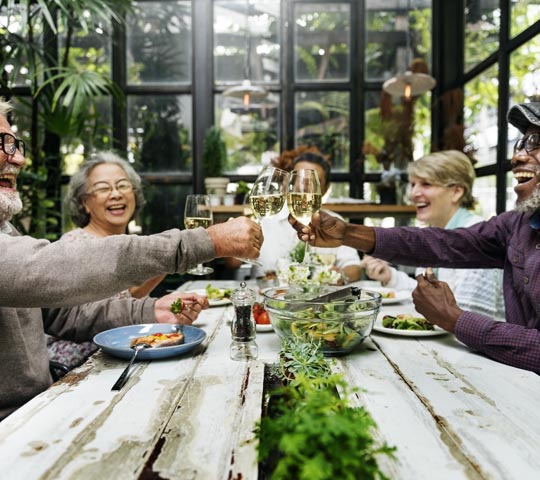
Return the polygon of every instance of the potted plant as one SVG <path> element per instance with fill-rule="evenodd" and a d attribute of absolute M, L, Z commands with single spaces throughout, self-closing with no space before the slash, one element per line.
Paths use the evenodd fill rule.
<path fill-rule="evenodd" d="M 244 181 L 240 180 L 237 184 L 237 187 L 235 192 L 234 203 L 238 205 L 243 205 L 244 201 L 246 195 L 249 194 L 250 190 L 248 183 Z"/>
<path fill-rule="evenodd" d="M 227 157 L 226 145 L 222 137 L 221 130 L 217 127 L 213 126 L 207 132 L 205 136 L 203 151 L 203 164 L 205 176 L 205 186 L 207 194 L 220 196 L 220 200 L 225 195 L 229 179 L 222 175 L 226 165 Z"/>

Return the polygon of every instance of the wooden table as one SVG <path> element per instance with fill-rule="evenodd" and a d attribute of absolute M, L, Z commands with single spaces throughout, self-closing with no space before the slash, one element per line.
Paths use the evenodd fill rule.
<path fill-rule="evenodd" d="M 5 478 L 16 479 L 202 479 L 257 479 L 256 446 L 251 430 L 260 417 L 265 363 L 274 362 L 281 343 L 273 332 L 257 334 L 260 356 L 257 361 L 235 362 L 229 359 L 230 333 L 228 323 L 233 311 L 231 306 L 207 309 L 196 323 L 209 334 L 206 343 L 196 352 L 172 359 L 140 363 L 125 387 L 117 393 L 109 390 L 127 363 L 99 352 L 85 364 L 0 423 L 0 471 Z M 539 375 L 496 363 L 472 352 L 449 335 L 419 339 L 374 334 L 353 353 L 337 360 L 337 369 L 344 373 L 349 383 L 362 388 L 352 400 L 367 408 L 378 425 L 377 437 L 397 447 L 397 461 L 383 460 L 383 468 L 392 479 L 537 479 L 540 471 L 537 446 L 540 442 Z M 204 288 L 207 281 L 190 283 L 183 288 Z"/>
<path fill-rule="evenodd" d="M 414 206 L 404 205 L 390 205 L 362 203 L 358 204 L 338 204 L 324 203 L 323 208 L 337 213 L 346 218 L 353 220 L 360 220 L 369 217 L 393 217 L 401 219 L 409 219 L 415 216 L 416 210 Z M 246 214 L 246 208 L 249 215 L 250 209 L 244 205 L 232 205 L 228 206 L 221 205 L 212 207 L 215 223 L 226 221 L 228 218 Z"/>

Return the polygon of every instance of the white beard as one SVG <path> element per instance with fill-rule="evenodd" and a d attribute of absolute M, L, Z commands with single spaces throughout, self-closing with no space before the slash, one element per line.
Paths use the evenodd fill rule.
<path fill-rule="evenodd" d="M 18 192 L 14 191 L 15 192 L 0 192 L 0 226 L 11 219 L 13 216 L 21 211 L 23 206 Z"/>

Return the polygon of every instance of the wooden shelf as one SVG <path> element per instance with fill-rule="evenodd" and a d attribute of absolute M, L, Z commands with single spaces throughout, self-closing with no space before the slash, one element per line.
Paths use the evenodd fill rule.
<path fill-rule="evenodd" d="M 337 213 L 346 218 L 356 220 L 368 217 L 385 217 L 408 218 L 414 217 L 416 210 L 414 206 L 404 205 L 364 204 L 335 204 L 329 203 L 323 205 L 323 209 L 329 210 Z M 245 205 L 222 205 L 213 207 L 214 221 L 218 223 L 225 221 L 229 218 L 250 213 L 250 209 Z"/>

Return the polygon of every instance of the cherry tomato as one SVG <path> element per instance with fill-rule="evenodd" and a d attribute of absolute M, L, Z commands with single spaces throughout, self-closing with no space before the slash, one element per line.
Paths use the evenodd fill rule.
<path fill-rule="evenodd" d="M 271 323 L 270 320 L 270 318 L 268 312 L 264 311 L 257 317 L 256 322 L 257 324 L 266 325 Z"/>

